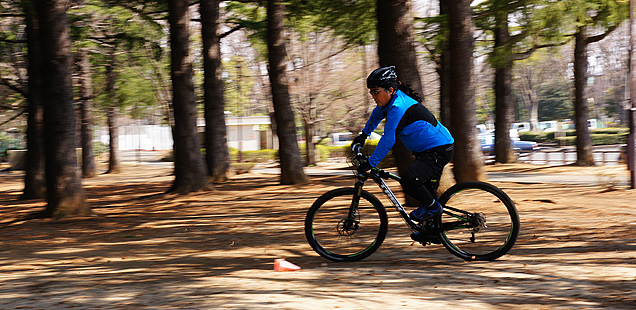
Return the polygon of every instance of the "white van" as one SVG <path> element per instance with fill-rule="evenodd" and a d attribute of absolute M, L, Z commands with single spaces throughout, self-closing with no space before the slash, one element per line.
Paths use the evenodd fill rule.
<path fill-rule="evenodd" d="M 588 128 L 593 129 L 604 128 L 604 126 L 602 122 L 597 119 L 588 119 Z"/>
<path fill-rule="evenodd" d="M 352 142 L 352 140 L 357 136 L 355 136 L 350 132 L 342 132 L 340 133 L 334 133 L 330 134 L 330 135 L 328 143 L 329 146 L 343 146 L 348 144 Z M 374 132 L 372 132 L 367 138 L 367 140 L 379 140 L 382 136 Z"/>
<path fill-rule="evenodd" d="M 538 123 L 538 129 L 541 131 L 548 132 L 552 132 L 557 131 L 558 123 L 557 121 L 543 121 Z"/>
<path fill-rule="evenodd" d="M 340 133 L 332 133 L 330 136 L 330 141 L 327 143 L 331 146 L 343 146 L 349 143 L 353 140 L 354 136 L 351 132 L 342 132 Z"/>
<path fill-rule="evenodd" d="M 511 124 L 511 129 L 513 129 L 517 131 L 518 132 L 530 131 L 531 128 L 530 123 L 526 122 L 517 122 L 519 123 L 515 123 Z"/>

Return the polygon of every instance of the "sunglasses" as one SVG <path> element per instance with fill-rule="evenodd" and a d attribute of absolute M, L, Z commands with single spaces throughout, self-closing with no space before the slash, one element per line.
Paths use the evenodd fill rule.
<path fill-rule="evenodd" d="M 378 88 L 374 89 L 370 89 L 369 92 L 370 95 L 375 97 L 376 96 L 380 93 L 381 90 L 385 90 L 382 88 Z"/>

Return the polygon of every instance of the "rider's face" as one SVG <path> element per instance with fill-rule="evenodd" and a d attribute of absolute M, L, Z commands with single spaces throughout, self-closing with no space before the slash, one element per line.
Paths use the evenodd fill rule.
<path fill-rule="evenodd" d="M 378 106 L 383 107 L 387 105 L 390 101 L 393 93 L 393 88 L 386 89 L 381 87 L 375 87 L 377 88 L 373 88 L 369 89 L 369 92 L 372 96 Z"/>

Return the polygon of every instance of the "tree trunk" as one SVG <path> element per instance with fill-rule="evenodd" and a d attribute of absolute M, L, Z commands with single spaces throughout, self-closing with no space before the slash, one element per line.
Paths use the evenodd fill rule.
<path fill-rule="evenodd" d="M 269 74 L 272 92 L 272 97 L 276 122 L 276 130 L 279 140 L 279 151 L 281 171 L 281 176 L 280 180 L 281 184 L 298 184 L 307 182 L 307 178 L 304 172 L 296 135 L 294 115 L 291 106 L 286 70 L 285 53 L 285 43 L 283 34 L 284 28 L 284 8 L 280 0 L 268 0 L 267 5 L 267 41 L 269 65 Z"/>
<path fill-rule="evenodd" d="M 306 149 L 306 157 L 305 166 L 312 166 L 316 165 L 316 154 L 315 145 L 313 142 L 313 137 L 315 134 L 314 125 L 313 123 L 305 122 L 304 127 L 305 131 Z"/>
<path fill-rule="evenodd" d="M 222 72 L 220 38 L 218 34 L 219 14 L 219 0 L 202 0 L 200 6 L 203 48 L 204 74 L 204 114 L 206 126 L 205 134 L 206 160 L 209 175 L 212 182 L 223 182 L 227 180 L 230 163 L 229 152 L 227 142 L 227 134 L 224 110 L 225 105 L 224 96 L 224 83 L 221 76 Z"/>
<path fill-rule="evenodd" d="M 575 38 L 574 65 L 574 86 L 575 97 L 574 104 L 575 116 L 576 138 L 577 160 L 575 164 L 581 166 L 592 166 L 595 164 L 593 158 L 591 137 L 587 122 L 589 112 L 587 102 L 586 91 L 588 62 L 587 58 L 586 27 L 584 26 L 578 28 Z"/>
<path fill-rule="evenodd" d="M 366 81 L 367 75 L 373 70 L 369 70 L 368 66 L 367 57 L 366 46 L 360 42 L 360 46 L 362 57 L 362 70 L 360 76 L 361 85 L 360 89 L 362 94 L 362 101 L 364 104 L 365 109 L 363 111 L 365 115 L 361 115 L 361 119 L 365 120 L 369 118 L 373 109 L 372 106 L 372 99 L 367 90 L 366 85 Z M 357 134 L 357 131 L 352 133 Z M 361 125 L 364 126 L 364 123 Z"/>
<path fill-rule="evenodd" d="M 378 54 L 381 67 L 395 65 L 398 79 L 412 88 L 423 97 L 422 90 L 421 81 L 418 69 L 413 30 L 414 17 L 413 17 L 411 0 L 400 0 L 396 1 L 388 0 L 378 0 L 377 3 Z M 400 139 L 397 139 L 392 151 L 398 167 L 398 171 L 401 175 L 406 171 L 414 159 L 413 155 L 408 150 Z M 417 205 L 419 202 L 411 197 L 406 197 L 406 204 L 413 205 Z"/>
<path fill-rule="evenodd" d="M 175 125 L 173 131 L 175 166 L 175 180 L 169 192 L 183 194 L 207 188 L 208 180 L 207 168 L 200 151 L 201 144 L 197 130 L 197 110 L 194 91 L 192 60 L 189 43 L 189 29 L 190 17 L 188 13 L 189 0 L 169 0 L 169 14 L 171 57 L 171 74 L 173 86 L 173 108 Z"/>
<path fill-rule="evenodd" d="M 108 107 L 106 112 L 109 135 L 109 168 L 107 173 L 117 174 L 121 172 L 121 166 L 119 150 L 119 108 L 116 101 L 115 88 L 116 75 L 114 71 L 115 61 L 114 52 L 111 56 L 111 63 L 106 66 L 106 87 L 105 91 L 109 99 L 110 106 Z"/>
<path fill-rule="evenodd" d="M 441 52 L 437 69 L 440 82 L 440 100 L 439 98 L 440 111 L 439 120 L 446 126 L 451 126 L 451 120 L 450 95 L 453 85 L 450 72 L 450 59 L 448 49 L 448 41 L 443 42 L 444 46 Z M 453 176 L 451 169 L 445 168 L 442 175 L 438 189 L 438 196 L 456 183 Z M 441 15 L 448 19 L 449 9 L 448 0 L 440 0 L 440 15 Z M 451 161 L 454 161 L 454 157 Z"/>
<path fill-rule="evenodd" d="M 37 7 L 40 24 L 43 68 L 46 73 L 43 78 L 44 135 L 45 139 L 47 196 L 47 205 L 43 216 L 58 218 L 89 215 L 91 211 L 86 201 L 77 163 L 76 146 L 76 124 L 73 106 L 72 63 L 70 29 L 66 14 L 68 2 L 61 0 L 37 0 Z"/>
<path fill-rule="evenodd" d="M 414 19 L 411 0 L 378 0 L 377 4 L 378 24 L 377 22 L 378 38 L 378 53 L 380 60 L 380 67 L 395 65 L 398 79 L 407 84 L 423 97 L 421 81 L 417 63 L 417 56 L 414 43 L 415 42 L 413 25 Z"/>
<path fill-rule="evenodd" d="M 91 178 L 97 175 L 93 149 L 92 113 L 91 111 L 92 105 L 92 82 L 90 62 L 88 50 L 82 49 L 79 54 L 80 80 L 80 104 L 81 126 L 80 131 L 81 135 L 82 157 L 82 176 L 85 178 Z"/>
<path fill-rule="evenodd" d="M 316 148 L 313 142 L 313 138 L 315 135 L 315 121 L 318 117 L 317 112 L 316 95 L 311 91 L 308 96 L 308 102 L 306 108 L 304 106 L 306 114 L 303 118 L 303 122 L 305 135 L 305 166 L 312 166 L 316 165 Z"/>
<path fill-rule="evenodd" d="M 447 126 L 450 126 L 451 122 L 450 105 L 450 94 L 452 87 L 452 81 L 450 75 L 450 65 L 448 51 L 448 42 L 445 42 L 445 48 L 443 48 L 440 55 L 440 59 L 437 70 L 440 80 L 440 121 Z M 448 0 L 440 0 L 440 15 L 444 16 L 448 18 L 449 11 L 448 4 Z"/>
<path fill-rule="evenodd" d="M 42 53 L 39 35 L 40 32 L 38 20 L 34 10 L 33 3 L 29 1 L 23 1 L 26 21 L 28 53 L 28 108 L 27 131 L 27 154 L 25 180 L 25 187 L 21 199 L 41 199 L 46 197 L 45 165 L 43 131 L 42 82 L 43 74 L 41 70 L 42 66 Z"/>
<path fill-rule="evenodd" d="M 495 142 L 494 146 L 495 156 L 495 161 L 499 163 L 511 163 L 516 161 L 512 143 L 509 132 L 513 118 L 514 106 L 512 100 L 512 69 L 513 65 L 512 52 L 510 45 L 510 37 L 508 23 L 508 11 L 504 8 L 495 12 L 496 26 L 494 30 L 495 36 L 495 43 L 494 50 L 499 52 L 495 54 L 494 66 L 495 68 Z"/>
<path fill-rule="evenodd" d="M 119 148 L 119 127 L 118 123 L 119 115 L 118 107 L 111 106 L 113 107 L 108 107 L 106 114 L 110 140 L 109 143 L 109 168 L 107 172 L 111 174 L 116 174 L 121 173 L 121 164 Z"/>
<path fill-rule="evenodd" d="M 483 158 L 476 132 L 476 118 L 473 82 L 473 28 L 471 0 L 449 0 L 449 21 L 450 29 L 449 42 L 450 68 L 451 79 L 454 83 L 453 90 L 450 94 L 450 102 L 452 117 L 450 131 L 455 139 L 454 170 L 455 179 L 459 182 L 471 180 L 484 180 Z"/>

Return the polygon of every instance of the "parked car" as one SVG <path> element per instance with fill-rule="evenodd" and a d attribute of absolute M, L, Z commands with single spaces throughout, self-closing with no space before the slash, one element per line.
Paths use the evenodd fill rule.
<path fill-rule="evenodd" d="M 528 152 L 532 152 L 540 149 L 537 143 L 533 141 L 525 141 L 517 139 L 511 139 L 513 146 L 513 150 L 517 153 Z M 478 135 L 483 153 L 486 155 L 494 155 L 494 134 L 482 134 Z"/>

